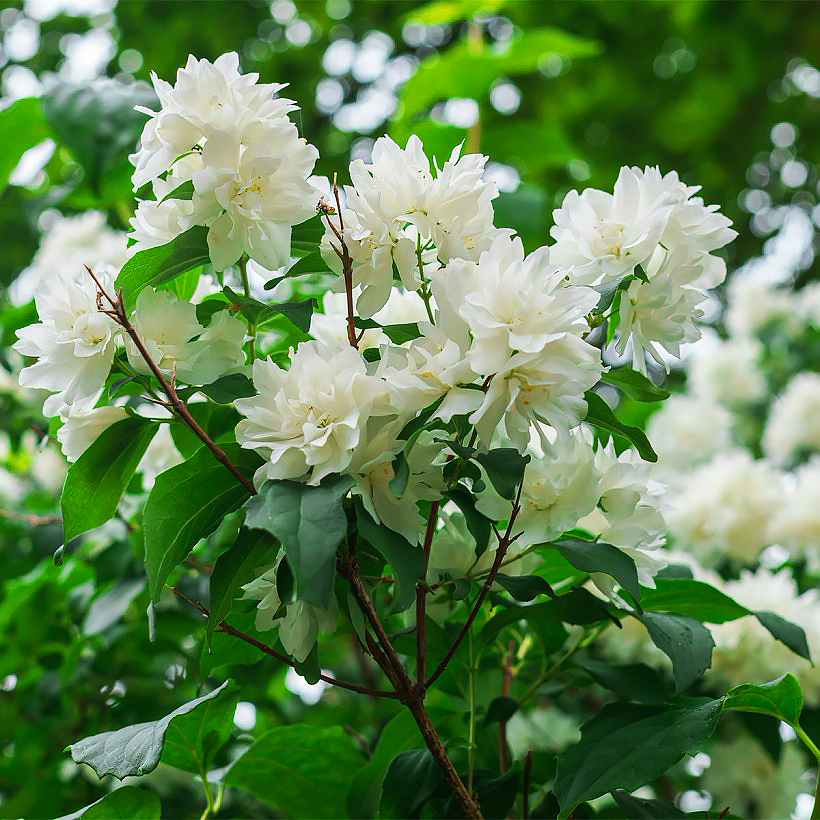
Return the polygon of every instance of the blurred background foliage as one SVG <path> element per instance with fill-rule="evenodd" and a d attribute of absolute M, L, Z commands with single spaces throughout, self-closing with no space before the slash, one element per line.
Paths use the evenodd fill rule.
<path fill-rule="evenodd" d="M 210 59 L 237 49 L 245 71 L 258 71 L 264 81 L 288 82 L 302 133 L 321 150 L 317 172 L 345 180 L 350 157 L 367 157 L 374 139 L 385 131 L 401 141 L 416 132 L 442 163 L 460 141 L 491 156 L 489 169 L 503 193 L 497 204 L 498 222 L 518 229 L 531 247 L 547 242 L 552 209 L 576 185 L 610 189 L 622 164 L 657 164 L 703 186 L 705 200 L 719 204 L 741 231 L 729 252 L 735 264 L 753 256 L 778 225 L 776 204 L 795 203 L 816 216 L 820 75 L 808 62 L 820 46 L 820 20 L 807 2 L 712 2 L 705 0 L 542 2 L 531 0 L 444 0 L 430 4 L 389 0 L 233 0 L 29 0 L 4 4 L 0 14 L 0 109 L 37 96 L 60 145 L 54 146 L 33 101 L 30 129 L 10 131 L 0 110 L 1 165 L 16 169 L 0 200 L 0 357 L 19 327 L 31 320 L 31 306 L 9 305 L 5 288 L 30 261 L 56 209 L 65 215 L 91 208 L 106 212 L 110 225 L 125 229 L 132 204 L 127 156 L 144 120 L 130 110 L 135 100 L 150 100 L 149 71 L 170 81 L 189 53 Z M 244 700 L 236 720 L 240 748 L 245 730 L 302 720 L 318 724 L 355 726 L 369 744 L 398 707 L 328 691 L 312 709 L 317 692 L 288 693 L 284 670 L 268 658 L 246 667 L 241 648 L 204 660 L 200 622 L 171 602 L 157 611 L 157 643 L 149 643 L 140 548 L 124 531 L 89 539 L 59 567 L 50 558 L 61 542 L 59 523 L 53 518 L 63 467 L 37 448 L 46 427 L 6 384 L 0 386 L 4 494 L 17 500 L 0 515 L 0 798 L 3 817 L 54 817 L 99 798 L 97 779 L 68 762 L 63 748 L 80 737 L 161 716 L 195 695 L 201 675 L 239 680 Z M 198 816 L 202 802 L 191 779 L 162 766 L 151 779 L 169 817 Z M 326 658 L 340 674 L 358 662 L 353 635 L 338 634 Z M 246 796 L 225 803 L 224 816 L 270 817 L 270 809 Z M 193 574 L 181 585 L 201 600 L 208 585 Z M 219 552 L 218 532 L 200 558 Z M 800 267 L 810 272 L 811 251 Z"/>

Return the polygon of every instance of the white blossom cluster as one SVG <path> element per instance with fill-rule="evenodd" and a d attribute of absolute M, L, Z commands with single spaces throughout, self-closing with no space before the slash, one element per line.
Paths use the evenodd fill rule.
<path fill-rule="evenodd" d="M 417 546 L 424 534 L 423 503 L 440 500 L 447 485 L 447 425 L 463 425 L 469 438 L 458 441 L 479 453 L 505 446 L 532 457 L 523 479 L 519 525 L 523 532 L 510 552 L 507 574 L 528 571 L 539 560 L 534 552 L 574 527 L 623 549 L 634 559 L 644 585 L 665 565 L 657 550 L 664 537 L 655 482 L 637 459 L 596 443 L 583 422 L 588 410 L 585 397 L 606 370 L 590 333 L 606 320 L 618 328 L 619 350 L 631 343 L 636 368 L 645 370 L 644 352 L 661 361 L 659 348 L 676 355 L 682 342 L 694 339 L 704 291 L 722 281 L 726 266 L 714 253 L 734 237 L 728 221 L 672 173 L 624 167 L 611 194 L 593 190 L 570 194 L 555 215 L 554 244 L 527 253 L 520 237 L 494 225 L 495 185 L 483 178 L 487 157 L 454 150 L 442 166 L 428 158 L 418 137 L 402 147 L 386 136 L 376 141 L 370 162 L 355 160 L 349 168 L 351 185 L 323 197 L 310 180 L 317 154 L 288 119 L 296 104 L 277 95 L 284 86 L 259 84 L 256 74 L 240 74 L 237 54 L 225 54 L 213 63 L 191 57 L 172 85 L 153 76 L 160 108 L 150 111 L 133 163 L 135 191 L 150 185 L 154 199 L 141 199 L 132 222 L 133 253 L 167 243 L 194 226 L 206 227 L 210 261 L 217 273 L 250 260 L 269 270 L 291 263 L 291 228 L 318 212 L 326 230 L 320 248 L 339 285 L 310 323 L 309 336 L 284 357 L 247 361 L 243 344 L 258 330 L 226 309 L 204 312 L 166 288 L 144 287 L 127 315 L 142 348 L 105 310 L 95 282 L 84 271 L 62 271 L 41 279 L 34 294 L 40 322 L 21 331 L 16 350 L 37 360 L 21 371 L 21 384 L 49 391 L 45 412 L 63 418 L 60 440 L 68 457 L 75 460 L 102 430 L 134 410 L 100 402 L 113 363 L 138 379 L 151 376 L 143 350 L 167 380 L 197 388 L 234 372 L 252 376 L 255 393 L 232 402 L 242 418 L 236 428 L 236 442 L 263 457 L 254 482 L 289 479 L 315 486 L 332 474 L 347 474 L 370 516 Z M 474 543 L 461 514 L 445 505 L 432 545 L 430 578 L 479 576 L 490 568 L 495 550 Z M 260 628 L 276 626 L 293 655 L 305 658 L 325 617 L 297 601 L 281 611 L 273 568 L 246 589 L 260 604 Z M 512 509 L 485 482 L 477 484 L 478 508 L 497 523 L 509 519 Z M 412 436 L 405 430 L 423 411 L 433 428 Z M 98 270 L 97 279 L 113 295 L 116 270 Z M 596 573 L 593 580 L 610 596 L 618 595 L 611 578 Z M 401 493 L 393 485 L 400 453 L 407 469 Z M 391 327 L 412 328 L 405 341 L 392 341 Z M 715 449 L 723 444 L 705 437 L 702 447 Z"/>

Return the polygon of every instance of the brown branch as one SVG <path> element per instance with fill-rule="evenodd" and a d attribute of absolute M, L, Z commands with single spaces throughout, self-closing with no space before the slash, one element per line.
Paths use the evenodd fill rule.
<path fill-rule="evenodd" d="M 529 795 L 532 761 L 532 752 L 528 751 L 525 757 L 523 777 L 522 812 L 522 816 L 523 820 L 528 820 L 529 816 Z"/>
<path fill-rule="evenodd" d="M 523 484 L 523 479 L 516 496 L 506 530 L 503 536 L 495 530 L 498 542 L 495 558 L 477 599 L 469 615 L 465 624 L 448 651 L 433 673 L 425 683 L 425 688 L 429 688 L 445 670 L 447 666 L 470 629 L 499 571 L 507 550 L 517 536 L 512 536 L 512 531 L 515 521 L 520 510 L 520 501 Z"/>
<path fill-rule="evenodd" d="M 296 668 L 295 662 L 252 637 L 234 628 L 223 620 L 215 629 L 215 631 L 232 636 L 256 648 L 261 652 L 292 668 Z M 399 699 L 398 693 L 378 690 L 341 681 L 321 673 L 319 679 L 331 685 L 361 694 L 384 698 Z M 209 618 L 210 612 L 200 603 L 192 600 L 172 586 L 171 589 L 176 596 L 195 609 L 205 618 Z"/>
<path fill-rule="evenodd" d="M 98 288 L 97 302 L 100 311 L 111 317 L 129 336 L 147 365 L 157 380 L 168 398 L 168 406 L 189 428 L 203 443 L 220 463 L 224 466 L 251 495 L 255 495 L 256 491 L 252 484 L 233 464 L 222 449 L 217 446 L 191 415 L 185 403 L 177 394 L 173 379 L 169 382 L 151 357 L 128 318 L 120 290 L 115 300 L 106 292 L 97 278 L 88 266 L 85 266 Z M 111 310 L 104 310 L 102 306 L 102 297 L 111 305 Z"/>

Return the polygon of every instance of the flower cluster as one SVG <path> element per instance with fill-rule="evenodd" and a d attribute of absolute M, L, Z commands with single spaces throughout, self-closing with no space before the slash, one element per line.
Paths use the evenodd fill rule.
<path fill-rule="evenodd" d="M 155 199 L 142 200 L 131 223 L 138 249 L 163 244 L 194 225 L 207 226 L 211 261 L 219 272 L 237 262 L 244 254 L 267 269 L 275 269 L 289 261 L 291 227 L 309 218 L 315 211 L 317 192 L 308 181 L 319 153 L 301 137 L 288 116 L 296 107 L 293 101 L 275 95 L 285 86 L 278 84 L 259 84 L 257 74 L 240 74 L 237 53 L 229 53 L 211 62 L 190 57 L 173 86 L 151 74 L 161 108 L 156 112 L 142 108 L 150 117 L 143 130 L 139 150 L 130 158 L 135 167 L 133 182 L 136 191 L 151 182 Z"/>

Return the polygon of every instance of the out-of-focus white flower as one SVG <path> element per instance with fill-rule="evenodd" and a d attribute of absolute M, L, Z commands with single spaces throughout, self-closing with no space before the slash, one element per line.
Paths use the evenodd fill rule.
<path fill-rule="evenodd" d="M 35 293 L 35 302 L 40 322 L 17 331 L 18 340 L 13 348 L 23 355 L 36 357 L 38 361 L 22 370 L 19 377 L 21 386 L 48 390 L 53 393 L 44 404 L 45 415 L 55 415 L 65 405 L 91 399 L 101 389 L 110 370 L 115 350 L 118 327 L 114 321 L 97 308 L 97 286 L 85 270 L 41 281 Z M 114 293 L 113 276 L 101 271 L 98 278 L 108 293 Z"/>
<path fill-rule="evenodd" d="M 724 341 L 716 339 L 697 348 L 689 364 L 689 383 L 695 394 L 729 405 L 753 402 L 763 397 L 766 392 L 766 382 L 758 361 L 762 350 L 757 340 L 739 337 Z"/>
<path fill-rule="evenodd" d="M 74 462 L 94 443 L 101 433 L 117 422 L 125 419 L 128 415 L 124 408 L 113 406 L 105 406 L 94 408 L 72 407 L 68 406 L 61 415 L 63 423 L 57 433 L 57 438 L 64 454 L 69 462 Z"/>
<path fill-rule="evenodd" d="M 498 233 L 510 233 L 493 228 L 492 202 L 498 192 L 494 183 L 482 179 L 486 157 L 474 154 L 459 158 L 460 146 L 456 147 L 447 161 L 434 177 L 420 140 L 412 135 L 404 150 L 388 137 L 380 137 L 374 145 L 370 165 L 356 159 L 350 166 L 352 186 L 344 188 L 348 205 L 343 210 L 344 236 L 353 260 L 353 282 L 363 288 L 356 305 L 361 316 L 370 316 L 384 305 L 391 291 L 394 263 L 406 290 L 416 290 L 438 265 L 455 258 L 476 259 Z M 332 247 L 339 242 L 329 228 L 323 240 L 323 255 L 334 270 L 341 271 L 340 263 Z"/>
<path fill-rule="evenodd" d="M 795 294 L 794 305 L 795 312 L 800 320 L 813 327 L 820 328 L 820 283 L 815 282 L 805 286 Z"/>
<path fill-rule="evenodd" d="M 770 544 L 769 523 L 782 500 L 781 480 L 776 470 L 765 461 L 755 461 L 746 451 L 732 451 L 718 455 L 710 462 L 683 476 L 676 491 L 669 495 L 666 519 L 678 548 L 692 552 L 706 566 L 717 564 L 727 559 L 737 566 L 754 562 L 762 549 Z"/>
<path fill-rule="evenodd" d="M 710 627 L 716 644 L 710 676 L 724 686 L 733 686 L 748 682 L 760 684 L 775 679 L 788 670 L 799 680 L 807 704 L 816 705 L 820 700 L 820 669 L 792 652 L 783 644 L 775 640 L 755 617 L 743 618 Z M 771 612 L 803 628 L 811 654 L 816 658 L 820 652 L 820 602 L 816 588 L 800 593 L 788 569 L 775 572 L 761 567 L 754 571 L 742 571 L 738 579 L 726 582 L 722 589 L 729 597 L 753 611 Z"/>
<path fill-rule="evenodd" d="M 786 463 L 803 452 L 820 452 L 820 375 L 810 372 L 804 372 L 795 376 L 786 387 L 783 393 L 772 405 L 763 436 L 763 448 L 767 455 L 779 463 Z"/>
<path fill-rule="evenodd" d="M 240 446 L 258 451 L 267 461 L 258 470 L 255 480 L 299 478 L 310 472 L 309 484 L 318 484 L 325 475 L 344 471 L 350 464 L 354 451 L 361 441 L 365 424 L 371 416 L 387 415 L 392 412 L 387 400 L 387 388 L 382 379 L 368 374 L 365 362 L 355 350 L 348 346 L 332 349 L 312 340 L 299 346 L 293 356 L 290 369 L 285 371 L 271 361 L 254 362 L 253 377 L 258 395 L 237 400 L 235 406 L 246 418 L 237 425 L 236 434 Z"/>
<path fill-rule="evenodd" d="M 565 269 L 571 269 L 574 282 L 591 285 L 617 280 L 634 271 L 637 265 L 646 265 L 658 246 L 674 206 L 666 190 L 653 191 L 642 185 L 642 173 L 637 169 L 622 167 L 612 194 L 589 188 L 580 194 L 575 191 L 568 193 L 559 209 L 553 212 L 554 225 L 550 232 L 556 244 L 551 248 L 552 260 Z"/>
<path fill-rule="evenodd" d="M 658 466 L 662 469 L 678 470 L 699 464 L 731 448 L 732 415 L 721 405 L 704 397 L 683 394 L 672 396 L 664 402 L 658 411 L 650 417 L 648 424 L 648 436 L 658 456 Z"/>
<path fill-rule="evenodd" d="M 784 743 L 778 761 L 774 759 L 752 735 L 744 734 L 729 741 L 714 743 L 707 748 L 712 763 L 701 777 L 699 787 L 713 795 L 713 805 L 716 809 L 727 806 L 738 816 L 768 818 L 793 818 L 798 795 L 806 791 L 807 785 L 802 781 L 807 768 L 801 752 L 795 743 Z"/>
<path fill-rule="evenodd" d="M 300 663 L 305 660 L 316 642 L 318 634 L 331 634 L 335 631 L 338 618 L 338 606 L 334 598 L 330 609 L 326 610 L 298 600 L 286 605 L 283 616 L 274 617 L 282 605 L 276 587 L 276 577 L 279 561 L 275 565 L 266 571 L 256 579 L 242 587 L 245 592 L 244 598 L 258 601 L 255 626 L 257 630 L 262 631 L 278 628 L 279 638 L 286 652 Z"/>
<path fill-rule="evenodd" d="M 38 283 L 42 280 L 58 280 L 68 275 L 87 275 L 84 270 L 86 265 L 96 273 L 117 273 L 128 257 L 126 234 L 108 228 L 104 214 L 92 210 L 75 216 L 60 217 L 41 239 L 39 247 L 30 265 L 19 275 L 10 288 L 10 298 L 13 304 L 20 305 L 27 303 L 33 298 Z"/>
<path fill-rule="evenodd" d="M 739 272 L 730 278 L 727 289 L 728 298 L 724 321 L 730 333 L 737 336 L 752 336 L 770 322 L 788 316 L 792 307 L 789 292 L 782 288 L 778 288 L 758 276 Z"/>
<path fill-rule="evenodd" d="M 815 456 L 807 463 L 798 468 L 792 476 L 786 476 L 790 483 L 786 493 L 783 505 L 777 510 L 771 525 L 773 539 L 787 547 L 794 555 L 804 555 L 811 571 L 820 572 L 820 456 Z"/>

